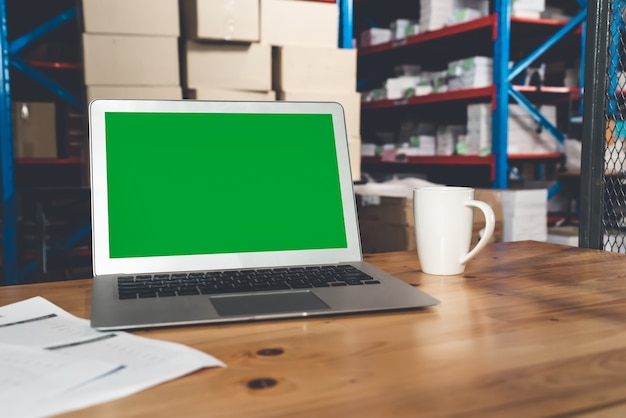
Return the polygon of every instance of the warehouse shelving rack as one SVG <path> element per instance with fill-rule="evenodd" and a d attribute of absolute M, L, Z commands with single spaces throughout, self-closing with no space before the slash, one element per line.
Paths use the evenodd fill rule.
<path fill-rule="evenodd" d="M 8 285 L 17 284 L 21 277 L 34 271 L 36 263 L 42 260 L 32 261 L 19 271 L 19 258 L 17 240 L 17 201 L 14 178 L 14 170 L 16 162 L 14 158 L 10 73 L 11 66 L 20 71 L 77 109 L 83 108 L 82 100 L 56 80 L 38 68 L 49 68 L 79 70 L 78 63 L 41 62 L 28 62 L 18 54 L 54 30 L 76 18 L 77 12 L 76 7 L 71 7 L 19 37 L 10 41 L 8 37 L 6 0 L 0 0 L 0 46 L 2 50 L 0 82 L 0 172 L 2 188 L 2 264 L 4 275 L 0 283 Z M 18 163 L 31 164 L 80 164 L 76 159 L 25 160 Z M 64 246 L 68 246 L 91 229 L 87 227 L 68 239 Z M 45 257 L 45 247 L 42 251 Z"/>
<path fill-rule="evenodd" d="M 510 171 L 509 163 L 513 160 L 534 160 L 540 163 L 562 159 L 562 154 L 528 155 L 511 155 L 507 153 L 508 103 L 515 101 L 529 113 L 533 119 L 554 136 L 559 143 L 564 143 L 564 134 L 545 118 L 537 107 L 529 100 L 529 96 L 549 101 L 564 95 L 581 97 L 584 74 L 584 66 L 581 59 L 580 87 L 576 89 L 544 86 L 540 88 L 515 85 L 515 79 L 556 44 L 575 31 L 580 32 L 582 57 L 585 45 L 586 0 L 575 0 L 581 10 L 573 18 L 566 22 L 554 20 L 511 17 L 510 0 L 495 0 L 493 13 L 487 16 L 435 30 L 412 35 L 401 41 L 393 41 L 359 49 L 360 66 L 362 61 L 374 60 L 378 63 L 423 52 L 438 55 L 441 51 L 458 46 L 461 42 L 484 53 L 490 52 L 475 45 L 493 42 L 493 85 L 483 88 L 477 88 L 438 93 L 397 100 L 382 100 L 362 103 L 363 112 L 370 112 L 380 109 L 392 110 L 401 107 L 453 103 L 470 103 L 492 101 L 492 154 L 486 157 L 458 156 L 408 157 L 404 163 L 430 166 L 441 165 L 483 165 L 489 168 L 492 188 L 507 188 Z M 524 31 L 528 33 L 546 33 L 544 41 L 509 70 L 513 29 L 518 34 Z M 367 157 L 362 160 L 366 164 L 377 163 L 380 159 Z M 560 188 L 557 183 L 549 192 L 549 197 L 553 196 Z M 465 51 L 457 51 L 455 58 L 462 58 Z M 366 77 L 358 82 L 364 84 L 370 82 Z"/>
<path fill-rule="evenodd" d="M 0 0 L 0 48 L 2 52 L 0 60 L 0 175 L 2 200 L 1 215 L 2 228 L 1 237 L 2 254 L 1 265 L 4 274 L 0 278 L 0 285 L 10 285 L 17 284 L 23 276 L 32 272 L 37 261 L 32 262 L 20 271 L 18 262 L 17 229 L 18 220 L 14 172 L 16 162 L 14 158 L 10 75 L 9 71 L 11 66 L 26 74 L 37 82 L 53 92 L 77 109 L 83 108 L 82 99 L 76 96 L 62 85 L 38 69 L 38 67 L 49 67 L 63 69 L 79 69 L 78 64 L 66 63 L 28 62 L 20 57 L 18 53 L 53 30 L 77 17 L 76 7 L 69 8 L 40 26 L 12 41 L 8 41 L 6 0 Z M 353 18 L 353 0 L 337 0 L 340 14 L 338 23 L 339 39 L 339 48 L 352 48 Z M 68 247 L 90 232 L 91 228 L 87 225 L 68 238 L 61 248 Z M 77 164 L 75 158 L 65 160 L 43 161 L 47 164 Z M 335 2 L 335 0 L 318 0 L 329 2 Z M 22 163 L 36 163 L 29 160 Z M 45 248 L 41 254 L 46 257 Z"/>

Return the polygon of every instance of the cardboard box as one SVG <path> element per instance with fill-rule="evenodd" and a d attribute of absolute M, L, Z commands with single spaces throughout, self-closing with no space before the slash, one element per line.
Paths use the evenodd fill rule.
<path fill-rule="evenodd" d="M 176 37 L 180 35 L 179 7 L 177 0 L 105 0 L 82 0 L 82 11 L 84 26 L 84 31 L 89 33 L 116 34 L 158 35 Z"/>
<path fill-rule="evenodd" d="M 493 209 L 496 222 L 493 235 L 489 242 L 503 242 L 503 222 L 502 199 L 502 191 L 497 189 L 483 189 L 477 188 L 475 191 L 475 200 L 479 200 L 486 203 Z M 484 216 L 480 210 L 473 210 L 473 224 L 472 237 L 471 241 L 473 245 L 477 243 L 484 228 L 485 224 Z"/>
<path fill-rule="evenodd" d="M 177 37 L 122 35 L 107 35 L 83 33 L 83 52 L 85 85 L 95 85 L 166 86 L 180 85 L 179 59 L 178 52 L 178 42 Z"/>
<path fill-rule="evenodd" d="M 56 125 L 56 112 L 54 103 L 44 102 L 13 102 L 13 136 L 14 158 L 57 158 Z"/>
<path fill-rule="evenodd" d="M 547 240 L 547 208 L 548 202 L 546 189 L 475 189 L 475 199 L 483 201 L 490 205 L 494 211 L 496 222 L 495 241 L 500 242 L 524 240 L 528 239 L 532 240 L 543 241 Z M 478 233 L 485 225 L 481 211 L 474 210 L 474 235 L 472 241 L 477 241 Z"/>
<path fill-rule="evenodd" d="M 295 91 L 334 92 L 352 92 L 356 90 L 356 72 L 357 58 L 355 49 L 348 49 L 317 47 L 293 46 L 274 47 L 274 89 L 278 91 Z M 289 0 L 280 0 L 284 2 Z"/>
<path fill-rule="evenodd" d="M 382 196 L 376 196 L 375 199 L 364 199 L 363 203 L 367 200 L 367 204 L 362 203 L 358 207 L 358 215 L 363 252 L 368 253 L 392 251 L 416 250 L 416 242 L 414 230 L 413 198 Z"/>
<path fill-rule="evenodd" d="M 363 222 L 359 224 L 360 229 L 361 243 L 363 253 L 372 253 L 396 251 L 416 250 L 416 241 L 413 227 L 397 225 Z"/>
<path fill-rule="evenodd" d="M 328 47 L 338 47 L 339 19 L 339 9 L 336 3 L 295 0 L 261 0 L 260 15 L 260 43 L 276 46 L 291 45 L 306 45 Z"/>
<path fill-rule="evenodd" d="M 245 90 L 223 89 L 208 87 L 195 87 L 197 88 L 185 90 L 185 98 L 191 99 L 208 100 L 223 100 L 246 101 L 276 101 L 276 95 L 274 91 L 259 91 Z"/>
<path fill-rule="evenodd" d="M 358 137 L 348 137 L 348 144 L 349 154 L 351 169 L 352 180 L 355 181 L 361 180 L 361 140 L 360 136 Z"/>
<path fill-rule="evenodd" d="M 202 86 L 209 86 L 222 89 L 231 89 L 265 91 L 272 91 L 272 54 L 270 45 L 254 44 L 216 44 L 187 41 L 185 49 L 185 87 L 192 89 Z"/>
<path fill-rule="evenodd" d="M 378 204 L 359 205 L 358 212 L 359 220 L 362 222 L 384 224 L 406 226 L 414 227 L 413 199 L 398 197 L 380 196 L 378 200 Z"/>
<path fill-rule="evenodd" d="M 259 5 L 259 0 L 183 0 L 182 4 L 184 28 L 184 32 L 187 39 L 200 40 L 243 41 L 251 42 L 260 40 Z"/>
<path fill-rule="evenodd" d="M 340 91 L 336 92 L 293 91 L 281 91 L 279 94 L 279 100 L 292 101 L 336 102 L 341 104 L 344 110 L 346 122 L 346 128 L 348 136 L 360 136 L 360 131 L 361 97 L 359 92 L 344 92 Z"/>
<path fill-rule="evenodd" d="M 182 90 L 180 86 L 107 86 L 91 85 L 86 88 L 87 99 L 88 103 L 95 99 L 166 99 L 171 100 L 182 99 Z"/>

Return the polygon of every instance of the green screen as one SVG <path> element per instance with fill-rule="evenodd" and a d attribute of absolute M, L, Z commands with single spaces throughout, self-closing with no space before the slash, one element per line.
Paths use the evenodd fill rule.
<path fill-rule="evenodd" d="M 347 247 L 332 120 L 332 115 L 315 114 L 119 113 L 107 112 L 106 117 L 106 139 L 110 258 L 336 248 Z"/>

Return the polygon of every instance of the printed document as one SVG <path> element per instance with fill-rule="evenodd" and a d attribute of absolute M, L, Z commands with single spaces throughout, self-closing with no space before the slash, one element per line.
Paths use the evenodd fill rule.
<path fill-rule="evenodd" d="M 126 396 L 206 367 L 225 367 L 224 363 L 205 353 L 183 345 L 136 336 L 125 332 L 100 332 L 91 328 L 88 320 L 77 318 L 41 297 L 36 297 L 0 308 L 0 409 L 0 417 L 42 417 L 87 407 L 99 403 Z"/>

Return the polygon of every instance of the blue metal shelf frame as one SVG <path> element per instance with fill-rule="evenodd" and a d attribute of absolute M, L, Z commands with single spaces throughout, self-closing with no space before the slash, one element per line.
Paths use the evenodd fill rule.
<path fill-rule="evenodd" d="M 8 50 L 6 0 L 0 0 L 0 45 L 1 49 L 0 96 L 0 170 L 2 189 L 2 263 L 4 270 L 4 276 L 0 282 L 2 284 L 16 284 L 18 277 L 17 246 L 17 215 L 13 171 L 13 150 L 9 69 L 10 62 Z"/>
<path fill-rule="evenodd" d="M 4 271 L 4 276 L 0 278 L 0 284 L 7 285 L 13 285 L 19 283 L 20 275 L 18 269 L 17 234 L 17 212 L 14 179 L 14 163 L 12 113 L 10 87 L 10 65 L 23 72 L 41 84 L 78 109 L 82 107 L 81 100 L 54 80 L 38 70 L 20 57 L 18 53 L 50 32 L 76 17 L 76 8 L 72 7 L 26 34 L 19 37 L 10 43 L 8 39 L 6 0 L 0 0 L 0 37 L 1 59 L 0 88 L 0 172 L 2 188 L 2 264 Z"/>
<path fill-rule="evenodd" d="M 339 47 L 347 49 L 353 48 L 352 35 L 353 37 L 353 0 L 338 0 L 340 16 L 339 17 Z"/>
<path fill-rule="evenodd" d="M 495 95 L 492 124 L 492 151 L 495 156 L 495 179 L 493 183 L 494 188 L 508 188 L 509 169 L 507 156 L 508 134 L 508 108 L 509 98 L 512 98 L 523 108 L 542 126 L 546 129 L 562 144 L 565 140 L 563 133 L 544 117 L 537 108 L 520 93 L 513 89 L 512 81 L 524 71 L 536 60 L 570 32 L 585 22 L 586 14 L 586 0 L 576 0 L 582 10 L 562 28 L 509 70 L 511 33 L 511 0 L 495 0 L 496 24 L 496 38 L 494 44 L 494 66 L 493 71 L 494 83 L 496 91 Z M 580 81 L 581 91 L 584 78 L 584 66 L 581 59 Z M 585 36 L 583 29 L 581 36 L 582 41 L 581 57 L 584 56 Z M 557 185 L 554 189 L 548 192 L 550 198 L 559 190 Z"/>
<path fill-rule="evenodd" d="M 616 92 L 620 91 L 620 86 L 624 82 L 620 83 L 618 70 L 620 67 L 620 45 L 622 45 L 621 37 L 621 33 L 625 28 L 625 22 L 621 16 L 614 16 L 610 21 L 610 32 L 611 38 L 609 42 L 609 66 L 607 84 L 608 84 L 607 91 L 611 93 L 608 100 L 607 113 L 610 116 L 617 116 L 620 112 L 618 101 L 612 92 Z M 612 6 L 611 10 L 615 13 L 621 9 L 618 4 L 621 0 L 613 0 Z"/>

